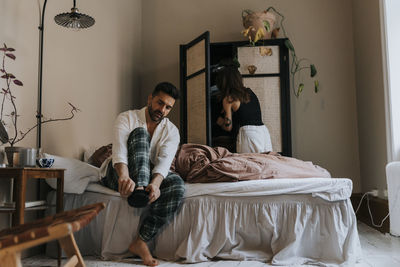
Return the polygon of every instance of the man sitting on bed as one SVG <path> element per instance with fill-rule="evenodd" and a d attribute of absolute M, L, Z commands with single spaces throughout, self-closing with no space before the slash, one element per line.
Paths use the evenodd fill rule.
<path fill-rule="evenodd" d="M 153 258 L 146 243 L 151 240 L 166 223 L 173 217 L 181 202 L 184 194 L 184 182 L 177 174 L 169 172 L 170 167 L 180 141 L 179 133 L 175 125 L 165 117 L 171 110 L 179 96 L 179 91 L 170 83 L 164 82 L 157 85 L 152 94 L 148 96 L 147 106 L 139 110 L 130 110 L 122 113 L 118 116 L 114 126 L 114 141 L 112 147 L 112 157 L 102 165 L 107 169 L 103 171 L 106 175 L 102 180 L 102 184 L 120 193 L 122 197 L 127 197 L 129 205 L 140 208 L 150 204 L 149 214 L 142 221 L 137 238 L 129 245 L 129 251 L 141 257 L 145 265 L 154 266 L 159 264 L 157 260 Z"/>

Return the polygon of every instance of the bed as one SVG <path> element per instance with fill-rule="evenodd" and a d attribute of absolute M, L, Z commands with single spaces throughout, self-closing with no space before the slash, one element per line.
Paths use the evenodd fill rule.
<path fill-rule="evenodd" d="M 360 258 L 361 250 L 357 229 L 356 218 L 349 198 L 352 191 L 352 181 L 345 178 L 314 178 L 294 179 L 281 179 L 255 180 L 230 183 L 186 184 L 185 198 L 179 213 L 162 231 L 150 246 L 155 256 L 160 259 L 188 263 L 202 262 L 216 259 L 243 260 L 256 260 L 278 265 L 316 264 L 322 266 L 352 266 Z M 87 227 L 76 233 L 75 238 L 83 255 L 97 255 L 108 260 L 117 260 L 130 255 L 126 248 L 136 235 L 141 216 L 147 209 L 134 209 L 117 193 L 96 183 L 89 183 L 83 194 L 65 194 L 64 205 L 66 210 L 97 202 L 106 202 L 106 208 Z M 55 192 L 50 192 L 49 202 L 55 202 Z M 56 252 L 49 246 L 46 252 L 55 257 Z"/>

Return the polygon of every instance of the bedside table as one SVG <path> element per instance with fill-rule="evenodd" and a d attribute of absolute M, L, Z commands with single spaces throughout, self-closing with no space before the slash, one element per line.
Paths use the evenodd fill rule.
<path fill-rule="evenodd" d="M 64 173 L 65 169 L 42 168 L 28 167 L 9 167 L 5 168 L 0 168 L 0 179 L 9 178 L 7 179 L 14 178 L 13 199 L 15 203 L 15 209 L 10 209 L 9 213 L 12 212 L 12 226 L 16 226 L 24 223 L 24 217 L 26 196 L 26 189 L 27 179 L 45 179 L 52 178 L 57 179 L 57 188 L 56 211 L 57 213 L 63 211 L 63 201 Z"/>

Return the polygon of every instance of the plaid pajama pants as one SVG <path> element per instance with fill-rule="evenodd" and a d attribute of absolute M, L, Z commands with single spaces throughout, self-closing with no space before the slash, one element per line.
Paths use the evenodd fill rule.
<path fill-rule="evenodd" d="M 169 222 L 173 217 L 180 205 L 184 194 L 184 183 L 180 176 L 174 173 L 169 172 L 160 185 L 160 197 L 154 202 L 150 204 L 149 213 L 144 219 L 139 230 L 139 236 L 143 241 L 147 242 L 151 240 L 165 224 Z M 129 136 L 128 141 L 128 164 L 129 174 L 136 184 L 136 186 L 142 186 L 146 187 L 150 182 L 151 178 L 150 155 L 150 136 L 146 129 L 140 127 L 133 130 Z M 102 184 L 118 192 L 118 176 L 110 161 L 107 171 L 107 175 L 102 180 Z"/>

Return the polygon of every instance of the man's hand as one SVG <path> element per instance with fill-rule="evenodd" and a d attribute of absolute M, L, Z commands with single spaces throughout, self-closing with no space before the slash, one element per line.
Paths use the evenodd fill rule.
<path fill-rule="evenodd" d="M 145 190 L 148 192 L 149 192 L 149 203 L 151 203 L 155 201 L 159 198 L 160 194 L 160 190 L 159 188 L 163 180 L 164 179 L 162 175 L 158 173 L 155 173 L 153 176 L 151 183 L 147 186 Z"/>
<path fill-rule="evenodd" d="M 123 176 L 118 178 L 118 190 L 121 196 L 124 197 L 128 197 L 134 190 L 135 186 L 135 182 L 128 176 Z"/>
<path fill-rule="evenodd" d="M 128 197 L 134 190 L 135 186 L 135 182 L 131 179 L 130 180 L 129 171 L 127 165 L 123 163 L 115 163 L 114 168 L 117 173 L 119 178 L 118 181 L 118 190 L 122 197 Z"/>
<path fill-rule="evenodd" d="M 145 191 L 149 192 L 149 203 L 151 203 L 155 201 L 159 198 L 160 194 L 160 191 L 159 186 L 158 186 L 154 184 L 150 184 L 146 187 Z"/>

